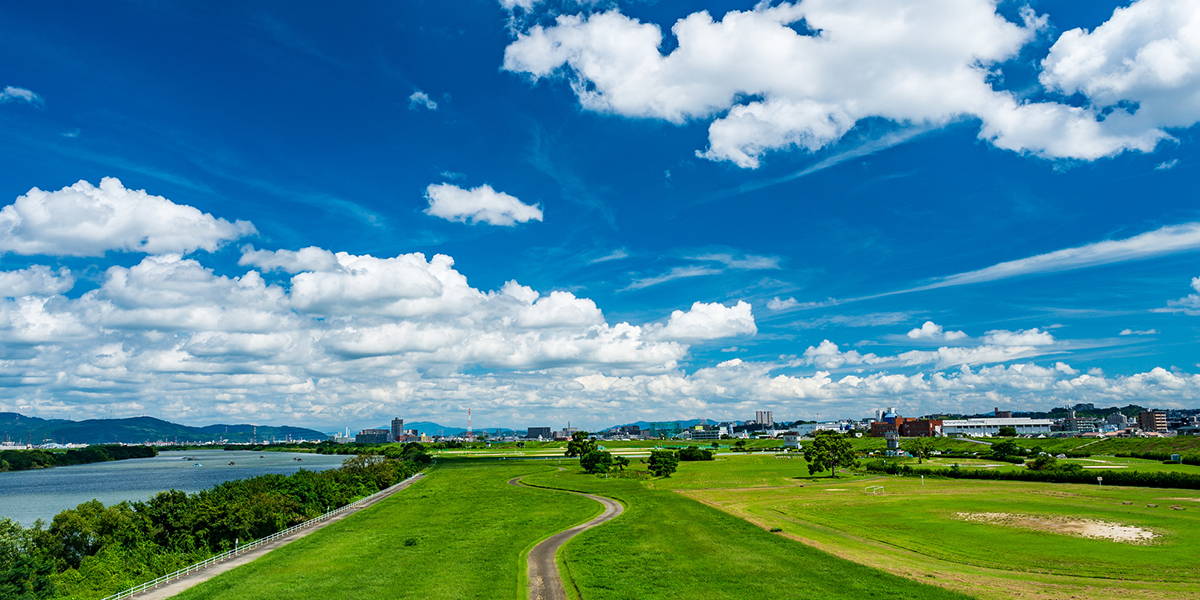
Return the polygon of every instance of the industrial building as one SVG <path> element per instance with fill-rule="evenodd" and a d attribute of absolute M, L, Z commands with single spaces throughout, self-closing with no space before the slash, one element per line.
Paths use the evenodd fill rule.
<path fill-rule="evenodd" d="M 1001 427 L 1013 427 L 1017 435 L 1040 434 L 1050 434 L 1054 421 L 1049 419 L 1010 418 L 973 418 L 961 420 L 944 420 L 942 426 L 942 434 L 948 436 L 998 436 Z"/>

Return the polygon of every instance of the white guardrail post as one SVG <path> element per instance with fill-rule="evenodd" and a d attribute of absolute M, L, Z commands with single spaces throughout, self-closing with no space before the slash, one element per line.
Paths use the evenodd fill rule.
<path fill-rule="evenodd" d="M 103 599 L 104 600 L 122 600 L 201 570 L 232 557 L 244 553 L 291 534 L 298 530 L 325 520 L 333 516 L 356 507 L 375 498 L 388 493 L 394 489 L 411 481 L 421 474 L 418 473 L 390 487 L 330 511 L 287 529 L 239 546 L 231 550 L 190 565 L 171 573 L 143 583 Z"/>

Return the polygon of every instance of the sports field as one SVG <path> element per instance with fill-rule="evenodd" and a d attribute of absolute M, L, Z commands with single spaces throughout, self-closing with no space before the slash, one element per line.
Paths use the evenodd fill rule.
<path fill-rule="evenodd" d="M 1200 494 L 1196 491 L 992 481 L 922 479 L 907 477 L 846 477 L 831 481 L 794 479 L 785 487 L 726 487 L 732 473 L 757 471 L 761 465 L 738 465 L 731 459 L 706 465 L 686 462 L 680 477 L 654 482 L 766 528 L 780 528 L 786 536 L 843 557 L 918 580 L 927 581 L 982 598 L 1045 597 L 1116 598 L 1169 598 L 1200 597 L 1200 567 L 1194 559 L 1200 540 Z"/>

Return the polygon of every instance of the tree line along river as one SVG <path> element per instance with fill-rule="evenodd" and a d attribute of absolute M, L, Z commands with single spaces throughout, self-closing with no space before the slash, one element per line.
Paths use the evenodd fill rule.
<path fill-rule="evenodd" d="M 156 493 L 173 489 L 191 493 L 206 489 L 226 481 L 270 474 L 289 475 L 301 469 L 320 471 L 338 467 L 346 457 L 305 453 L 207 450 L 163 451 L 157 457 L 132 459 L 22 471 L 0 472 L 0 517 L 8 517 L 28 527 L 38 518 L 48 522 L 60 511 L 76 507 L 80 503 L 95 499 L 109 505 L 123 501 L 147 500 Z"/>

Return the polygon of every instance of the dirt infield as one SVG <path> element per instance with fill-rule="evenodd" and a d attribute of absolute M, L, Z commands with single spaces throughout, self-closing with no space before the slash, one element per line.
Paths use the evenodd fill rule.
<path fill-rule="evenodd" d="M 1005 513 L 960 513 L 955 516 L 964 521 L 982 522 L 1025 529 L 1063 534 L 1096 539 L 1105 539 L 1117 542 L 1142 545 L 1151 543 L 1160 535 L 1152 530 L 1093 519 L 1074 519 L 1066 517 L 1025 515 Z"/>

